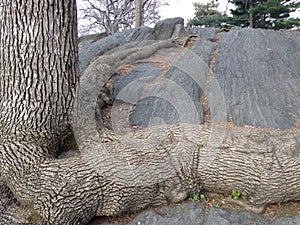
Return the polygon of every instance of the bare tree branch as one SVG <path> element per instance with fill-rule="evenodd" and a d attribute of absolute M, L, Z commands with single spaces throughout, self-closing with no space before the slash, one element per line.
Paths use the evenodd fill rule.
<path fill-rule="evenodd" d="M 136 8 L 135 4 L 138 2 L 141 3 L 141 8 L 140 12 L 142 16 L 142 21 L 141 25 L 145 24 L 147 25 L 155 22 L 160 19 L 159 12 L 159 7 L 167 4 L 165 0 L 136 0 L 138 1 L 130 0 L 84 0 L 84 4 L 79 12 L 80 14 L 79 18 L 80 24 L 79 30 L 81 35 L 88 33 L 104 31 L 110 34 L 130 28 L 132 28 L 135 22 L 136 18 L 136 13 L 135 15 Z"/>

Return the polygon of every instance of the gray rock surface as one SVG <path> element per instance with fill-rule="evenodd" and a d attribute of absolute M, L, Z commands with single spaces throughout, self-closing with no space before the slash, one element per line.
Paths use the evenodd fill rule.
<path fill-rule="evenodd" d="M 149 127 L 154 125 L 167 124 L 175 124 L 180 122 L 196 124 L 203 123 L 203 111 L 202 106 L 199 100 L 203 94 L 201 87 L 187 74 L 180 70 L 174 67 L 169 69 L 164 77 L 159 77 L 163 71 L 157 71 L 156 75 L 152 70 L 146 72 L 137 74 L 135 70 L 126 75 L 132 78 L 134 73 L 140 77 L 138 81 L 133 82 L 136 88 L 130 88 L 130 90 L 137 90 L 137 93 L 141 93 L 138 83 L 142 80 L 148 83 L 144 83 L 144 89 L 138 100 L 140 101 L 136 101 L 136 106 L 130 115 L 129 119 L 129 123 L 143 127 Z M 142 79 L 146 74 L 150 75 L 148 79 Z M 146 81 L 151 79 L 151 83 Z M 118 91 L 119 86 L 117 88 Z M 189 108 L 189 110 L 185 109 Z"/>
<path fill-rule="evenodd" d="M 170 124 L 175 124 L 180 122 L 180 118 L 178 113 L 175 107 L 167 101 L 165 99 L 157 97 L 150 97 L 143 98 L 137 105 L 132 112 L 129 117 L 129 122 L 134 125 L 136 125 L 140 127 L 149 127 L 157 125 Z"/>
<path fill-rule="evenodd" d="M 175 27 L 174 32 L 173 30 L 172 38 L 177 38 L 181 36 L 184 32 L 184 25 L 182 24 L 176 24 Z"/>
<path fill-rule="evenodd" d="M 127 30 L 123 32 L 114 34 L 105 38 L 103 38 L 91 43 L 80 51 L 79 54 L 80 68 L 79 66 L 80 74 L 87 68 L 87 67 L 92 60 L 98 56 L 103 55 L 110 50 L 111 50 L 119 46 L 132 42 L 138 42 L 146 40 L 154 40 L 156 39 L 154 31 L 152 28 L 144 27 L 139 28 Z"/>
<path fill-rule="evenodd" d="M 175 30 L 175 29 L 177 25 L 176 33 L 177 37 L 179 35 L 178 32 L 178 24 L 184 25 L 184 19 L 180 17 L 175 17 L 177 18 L 170 18 L 160 21 L 156 23 L 154 28 L 157 39 L 162 40 L 163 40 L 171 38 Z"/>
<path fill-rule="evenodd" d="M 221 208 L 217 208 L 211 207 L 207 210 L 205 205 L 201 203 L 197 202 L 186 202 L 168 207 L 164 207 L 156 209 L 149 209 L 142 212 L 137 215 L 134 219 L 129 222 L 124 223 L 119 220 L 113 222 L 109 222 L 109 218 L 98 218 L 94 220 L 89 225 L 128 225 L 126 224 L 135 225 L 207 225 L 296 225 L 300 224 L 300 214 L 296 216 L 292 217 L 281 217 L 274 219 L 270 221 L 259 215 L 258 215 L 244 211 L 226 210 Z"/>
<path fill-rule="evenodd" d="M 267 225 L 293 225 L 300 224 L 300 215 L 292 217 L 278 218 L 270 222 L 266 220 L 261 216 L 251 213 L 247 212 L 243 212 L 232 210 L 226 210 L 219 208 L 210 207 L 207 214 L 205 211 L 206 206 L 200 203 L 196 202 L 190 202 L 177 205 L 173 207 L 164 207 L 160 209 L 156 210 L 151 209 L 143 212 L 136 217 L 129 225 L 170 225 L 168 224 L 177 225 L 240 225 L 244 224 Z"/>
<path fill-rule="evenodd" d="M 158 41 L 156 40 L 143 40 L 145 41 L 141 41 L 135 42 L 137 41 L 131 42 L 129 42 L 121 45 L 106 52 L 105 51 L 105 55 L 108 55 L 130 49 L 143 47 L 151 45 L 156 42 Z"/>
<path fill-rule="evenodd" d="M 159 70 L 154 66 L 150 64 L 139 66 L 125 76 L 121 77 L 117 75 L 114 76 L 115 98 L 136 105 L 129 117 L 129 123 L 143 127 L 148 127 L 153 125 L 183 123 L 202 124 L 204 120 L 203 106 L 199 99 L 205 95 L 204 91 L 208 77 L 211 55 L 217 48 L 217 44 L 202 40 L 198 40 L 194 46 L 185 54 L 162 76 L 163 70 Z"/>
<path fill-rule="evenodd" d="M 104 34 L 96 34 L 92 35 L 84 36 L 80 38 L 79 49 L 79 70 L 81 75 L 90 63 L 98 56 L 104 55 L 120 46 L 126 45 L 130 43 L 136 47 L 144 45 L 143 41 L 156 40 L 162 40 L 171 38 L 174 32 L 174 36 L 179 36 L 181 32 L 185 32 L 182 28 L 184 24 L 184 19 L 179 17 L 171 18 L 160 21 L 156 24 L 154 29 L 147 27 L 141 27 L 139 28 L 126 30 L 122 32 L 116 33 L 108 37 Z"/>
<path fill-rule="evenodd" d="M 188 33 L 194 34 L 199 36 L 202 39 L 210 41 L 214 41 L 216 39 L 217 35 L 220 31 L 220 29 L 218 28 L 208 28 L 192 27 L 194 28 L 189 28 L 187 29 Z"/>
<path fill-rule="evenodd" d="M 199 100 L 205 95 L 204 91 L 209 72 L 209 66 L 212 53 L 216 50 L 217 46 L 216 44 L 203 40 L 198 40 L 192 48 L 176 62 L 170 68 L 162 78 L 158 76 L 163 72 L 155 73 L 150 69 L 147 71 L 137 71 L 135 70 L 128 74 L 124 78 L 124 82 L 128 82 L 128 78 L 133 83 L 133 79 L 137 79 L 145 81 L 149 83 L 144 83 L 144 87 L 148 90 L 143 92 L 143 95 L 139 94 L 139 102 L 135 101 L 136 105 L 129 117 L 129 123 L 143 127 L 145 127 L 162 124 L 175 124 L 180 122 L 184 123 L 201 124 L 204 122 L 204 115 L 202 103 Z M 139 85 L 135 85 L 137 87 L 129 89 L 137 93 L 141 93 Z M 145 75 L 152 77 L 150 82 L 144 79 Z M 116 89 L 116 90 L 120 89 L 119 84 Z M 152 86 L 149 88 L 146 86 Z"/>
<path fill-rule="evenodd" d="M 169 224 L 176 225 L 199 225 L 204 224 L 205 216 L 205 205 L 195 202 L 187 204 L 180 204 L 173 207 L 164 207 L 160 209 L 156 210 L 151 209 L 142 213 L 132 221 L 130 225 L 171 225 Z"/>
<path fill-rule="evenodd" d="M 192 48 L 176 62 L 170 68 L 162 78 L 155 75 L 151 70 L 138 73 L 136 77 L 143 77 L 150 72 L 151 76 L 157 77 L 147 85 L 151 86 L 138 101 L 129 118 L 129 123 L 143 127 L 147 127 L 155 125 L 183 123 L 200 124 L 204 123 L 204 116 L 203 107 L 200 99 L 205 95 L 204 91 L 208 77 L 209 71 L 209 66 L 211 58 L 211 54 L 217 49 L 217 44 L 202 40 L 198 40 Z M 136 74 L 136 70 L 127 75 L 131 78 L 133 72 Z M 139 93 L 139 87 L 130 90 L 135 90 Z"/>
<path fill-rule="evenodd" d="M 292 217 L 284 217 L 278 218 L 271 222 L 270 225 L 296 225 L 300 224 L 300 215 Z"/>
<path fill-rule="evenodd" d="M 227 210 L 219 208 L 215 208 L 213 207 L 211 208 L 210 208 L 207 216 L 205 219 L 205 223 L 202 224 L 205 225 L 212 225 L 210 224 L 217 225 L 233 225 L 250 224 L 263 225 L 267 225 L 268 223 L 260 216 L 252 213 L 246 212 L 241 212 L 233 210 Z"/>
<path fill-rule="evenodd" d="M 156 67 L 152 64 L 144 64 L 136 67 L 125 76 L 121 76 L 118 74 L 113 75 L 114 89 L 114 95 L 115 99 L 122 100 L 131 103 L 136 104 L 144 95 L 147 87 L 150 83 L 155 81 L 161 74 L 163 70 Z"/>
<path fill-rule="evenodd" d="M 220 39 L 220 51 L 215 69 L 216 77 L 224 95 L 228 110 L 226 114 L 227 121 L 232 119 L 235 124 L 239 126 L 247 125 L 255 127 L 264 127 L 282 129 L 291 128 L 300 123 L 300 66 L 300 40 L 289 35 L 272 31 L 257 29 L 241 29 L 221 34 Z"/>
<path fill-rule="evenodd" d="M 217 44 L 213 42 L 208 41 L 200 39 L 201 40 L 198 40 L 190 50 L 199 57 L 199 62 L 200 60 L 203 61 L 207 66 L 208 69 L 209 67 L 212 56 L 212 54 L 216 51 L 217 47 Z"/>
<path fill-rule="evenodd" d="M 78 49 L 79 47 L 79 52 L 83 49 L 88 47 L 91 43 L 95 42 L 103 38 L 107 37 L 106 31 L 102 33 L 87 35 L 83 36 L 79 38 L 79 44 Z"/>

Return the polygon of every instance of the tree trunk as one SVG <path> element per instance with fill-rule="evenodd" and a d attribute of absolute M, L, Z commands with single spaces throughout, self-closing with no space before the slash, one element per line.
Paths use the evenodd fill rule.
<path fill-rule="evenodd" d="M 143 13 L 144 5 L 150 0 L 135 0 L 135 28 L 137 28 L 143 26 L 144 23 L 143 18 Z"/>
<path fill-rule="evenodd" d="M 252 11 L 254 7 L 254 2 L 253 0 L 249 0 L 249 26 L 250 28 L 254 28 L 255 27 L 254 22 L 254 12 Z"/>
<path fill-rule="evenodd" d="M 8 177 L 23 174 L 30 170 L 37 158 L 56 154 L 61 135 L 65 132 L 70 122 L 70 116 L 72 111 L 77 75 L 77 46 L 76 9 L 74 1 L 59 2 L 55 1 L 15 1 L 1 0 L 0 17 L 0 33 L 1 37 L 0 42 L 1 55 L 0 66 L 0 111 L 2 115 L 0 119 L 0 134 L 4 142 L 13 142 L 21 144 L 33 141 L 38 148 L 27 152 L 22 152 L 25 164 L 16 169 L 14 155 L 4 154 L 4 171 L 3 176 Z M 8 146 L 5 151 L 14 151 L 13 147 L 20 148 L 17 146 Z"/>
<path fill-rule="evenodd" d="M 110 143 L 101 143 L 92 123 L 77 123 L 77 140 L 81 152 L 80 156 L 64 159 L 55 158 L 61 138 L 69 124 L 75 92 L 77 68 L 77 49 L 76 10 L 75 1 L 45 0 L 21 1 L 0 0 L 0 17 L 0 136 L 0 181 L 4 181 L 18 200 L 31 211 L 30 221 L 42 224 L 84 224 L 93 216 L 111 215 L 140 210 L 149 206 L 180 202 L 190 194 L 203 190 L 222 192 L 229 192 L 233 189 L 240 191 L 253 205 L 260 206 L 272 203 L 300 199 L 300 130 L 279 131 L 263 129 L 238 128 L 226 129 L 217 126 L 177 125 L 166 127 L 157 127 L 134 132 L 121 137 L 116 136 Z M 0 216 L 0 223 L 11 224 L 6 217 Z M 219 145 L 217 139 L 222 133 L 224 137 Z M 136 54 L 128 52 L 129 58 Z M 89 118 L 83 117 L 83 122 Z"/>
<path fill-rule="evenodd" d="M 113 34 L 115 32 L 113 28 L 111 19 L 110 18 L 110 4 L 109 0 L 106 0 L 105 3 L 105 8 L 106 6 L 104 18 L 105 22 L 105 32 L 109 35 Z"/>
<path fill-rule="evenodd" d="M 135 0 L 135 28 L 141 27 L 142 25 L 142 11 L 141 0 Z"/>
<path fill-rule="evenodd" d="M 68 130 L 71 120 L 77 75 L 77 22 L 75 1 L 52 1 L 44 0 L 20 1 L 0 0 L 0 106 L 0 135 L 1 139 L 0 150 L 0 179 L 5 181 L 10 188 L 19 199 L 33 200 L 30 192 L 26 193 L 26 186 L 22 186 L 22 182 L 27 174 L 47 159 L 55 157 L 58 153 L 62 138 Z"/>

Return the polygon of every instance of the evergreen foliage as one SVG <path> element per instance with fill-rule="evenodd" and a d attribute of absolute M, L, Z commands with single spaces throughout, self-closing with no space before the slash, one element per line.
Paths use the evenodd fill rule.
<path fill-rule="evenodd" d="M 241 0 L 231 0 L 233 1 L 229 1 L 234 4 L 237 7 L 233 10 L 229 10 L 231 11 L 232 18 L 230 22 L 230 24 L 235 25 L 233 26 L 248 27 L 249 25 L 249 10 L 250 6 L 249 5 L 249 1 Z"/>
<path fill-rule="evenodd" d="M 222 27 L 226 26 L 226 24 L 230 19 L 226 14 L 219 12 L 217 8 L 218 8 L 219 4 L 214 0 L 212 0 L 208 3 L 204 4 L 195 2 L 193 4 L 195 8 L 195 17 L 188 22 L 188 25 L 192 26 L 196 26 L 215 27 Z"/>
<path fill-rule="evenodd" d="M 224 13 L 218 12 L 218 4 L 216 0 L 212 0 L 206 4 L 198 3 L 194 3 L 195 9 L 195 17 L 187 24 L 196 26 L 215 27 L 233 26 L 258 28 L 273 29 L 277 30 L 280 29 L 288 29 L 300 27 L 300 18 L 291 18 L 289 13 L 295 12 L 300 6 L 300 1 L 286 0 L 228 0 L 235 5 L 235 9 L 230 9 L 232 15 L 228 16 Z"/>

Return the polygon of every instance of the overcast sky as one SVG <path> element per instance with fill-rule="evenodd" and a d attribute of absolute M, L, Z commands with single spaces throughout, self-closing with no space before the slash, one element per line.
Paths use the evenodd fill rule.
<path fill-rule="evenodd" d="M 168 0 L 169 5 L 161 8 L 160 13 L 162 19 L 174 17 L 183 17 L 185 20 L 186 23 L 188 18 L 189 19 L 190 19 L 194 17 L 194 11 L 193 2 L 198 2 L 205 3 L 209 1 L 210 0 Z M 226 10 L 227 0 L 218 0 L 219 6 L 220 4 L 219 9 L 220 11 L 224 11 Z M 296 17 L 300 17 L 300 9 L 296 14 L 293 15 Z M 80 8 L 80 3 L 81 5 L 82 0 L 77 0 L 78 4 L 78 8 Z"/>
<path fill-rule="evenodd" d="M 194 11 L 193 2 L 208 2 L 204 0 L 200 1 L 194 0 L 169 0 L 169 5 L 167 6 L 162 7 L 160 11 L 161 13 L 162 19 L 166 18 L 177 17 L 177 16 L 182 17 L 186 20 L 194 17 Z M 220 7 L 219 8 L 220 11 L 224 11 L 226 10 L 227 0 L 219 0 Z"/>
<path fill-rule="evenodd" d="M 206 2 L 209 0 L 167 0 L 168 4 L 167 6 L 163 6 L 160 10 L 160 14 L 162 19 L 176 17 L 183 17 L 185 20 L 190 19 L 194 17 L 194 11 L 193 2 Z M 226 8 L 227 0 L 219 0 L 220 8 L 223 12 Z M 78 6 L 79 9 L 81 4 L 82 4 L 82 0 L 77 0 Z"/>

